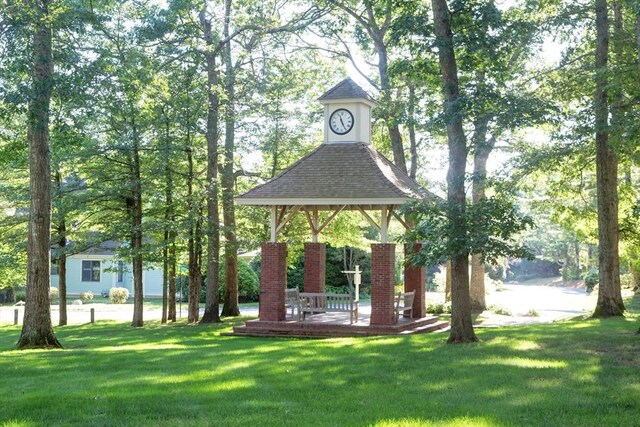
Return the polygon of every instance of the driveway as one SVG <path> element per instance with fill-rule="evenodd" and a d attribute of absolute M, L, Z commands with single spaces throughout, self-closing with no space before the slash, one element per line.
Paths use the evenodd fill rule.
<path fill-rule="evenodd" d="M 486 300 L 488 307 L 495 306 L 505 308 L 511 312 L 512 316 L 497 315 L 491 311 L 485 311 L 480 317 L 482 327 L 516 325 L 539 323 L 548 323 L 571 318 L 591 313 L 595 307 L 597 297 L 596 293 L 588 295 L 583 288 L 578 288 L 547 285 L 505 284 L 502 290 L 487 295 Z M 530 316 L 531 312 L 538 316 Z"/>
<path fill-rule="evenodd" d="M 509 283 L 489 292 L 486 298 L 487 307 L 493 309 L 497 308 L 506 309 L 512 315 L 500 315 L 491 310 L 486 310 L 476 318 L 474 324 L 484 327 L 510 326 L 530 324 L 547 323 L 590 314 L 595 307 L 597 299 L 597 293 L 587 294 L 579 282 L 563 282 L 558 278 L 549 278 L 520 283 Z M 444 301 L 444 294 L 428 292 L 427 297 L 427 302 L 436 302 L 440 303 Z"/>

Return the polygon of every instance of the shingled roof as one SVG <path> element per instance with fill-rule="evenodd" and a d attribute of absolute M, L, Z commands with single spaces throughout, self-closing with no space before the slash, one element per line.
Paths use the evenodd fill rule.
<path fill-rule="evenodd" d="M 342 99 L 362 98 L 375 103 L 375 99 L 365 91 L 350 78 L 347 78 L 342 81 L 330 89 L 317 99 L 320 101 Z"/>
<path fill-rule="evenodd" d="M 398 205 L 413 199 L 425 199 L 438 197 L 425 189 L 378 152 L 370 144 L 360 143 L 347 143 L 343 144 L 323 144 L 271 180 L 237 197 L 237 203 L 244 205 L 300 205 L 331 206 L 340 205 L 363 206 Z"/>

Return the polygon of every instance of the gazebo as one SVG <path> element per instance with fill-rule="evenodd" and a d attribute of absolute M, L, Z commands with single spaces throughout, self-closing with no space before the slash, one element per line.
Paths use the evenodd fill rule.
<path fill-rule="evenodd" d="M 388 333 L 442 328 L 447 325 L 433 317 L 426 317 L 425 304 L 425 268 L 406 265 L 403 270 L 405 291 L 415 291 L 412 319 L 396 323 L 394 302 L 395 256 L 395 244 L 388 242 L 388 226 L 392 220 L 408 226 L 396 210 L 408 200 L 437 198 L 373 148 L 371 144 L 371 111 L 376 105 L 375 100 L 348 77 L 336 85 L 318 99 L 324 107 L 324 141 L 320 146 L 269 181 L 252 189 L 236 198 L 237 204 L 259 206 L 270 209 L 270 241 L 262 244 L 262 263 L 259 320 L 247 322 L 245 327 L 236 328 L 237 334 L 270 335 L 279 330 L 284 335 L 314 335 L 313 330 L 329 330 L 325 322 L 320 329 L 315 322 L 287 321 L 285 307 L 287 245 L 278 241 L 278 234 L 294 215 L 304 215 L 311 230 L 311 241 L 304 245 L 304 292 L 320 293 L 325 292 L 325 243 L 318 243 L 318 235 L 343 210 L 358 210 L 380 233 L 380 243 L 372 244 L 371 299 L 371 315 L 369 325 L 356 325 L 331 335 L 354 335 L 358 331 L 365 333 Z M 322 223 L 319 219 L 319 211 L 331 212 Z M 372 211 L 380 212 L 380 221 L 375 220 Z M 266 329 L 272 333 L 262 334 Z"/>

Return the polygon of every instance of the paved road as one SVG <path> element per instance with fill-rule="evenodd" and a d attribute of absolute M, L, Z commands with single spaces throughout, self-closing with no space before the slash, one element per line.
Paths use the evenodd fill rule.
<path fill-rule="evenodd" d="M 511 312 L 512 316 L 497 315 L 489 311 L 485 311 L 478 320 L 483 326 L 496 326 L 515 325 L 535 323 L 546 323 L 590 313 L 595 306 L 597 295 L 586 295 L 583 289 L 557 286 L 538 286 L 522 284 L 505 284 L 503 290 L 490 293 L 487 297 L 487 304 L 506 308 Z M 90 319 L 90 308 L 95 308 L 95 320 L 131 321 L 133 312 L 133 305 L 86 304 L 81 306 L 68 306 L 68 324 L 79 324 L 88 323 Z M 0 324 L 13 324 L 14 308 L 19 308 L 19 322 L 22 323 L 23 307 L 0 307 Z M 157 308 L 145 308 L 144 320 L 159 320 L 161 316 L 161 310 Z M 241 308 L 242 315 L 249 316 L 258 316 L 258 307 Z M 427 301 L 443 301 L 445 296 L 441 293 L 428 292 Z M 59 312 L 57 306 L 52 306 L 52 322 L 57 325 Z M 363 313 L 371 311 L 369 303 L 363 301 L 360 306 Z M 538 317 L 526 316 L 530 310 L 534 310 L 538 313 Z M 187 308 L 183 303 L 181 318 L 185 317 Z"/>
<path fill-rule="evenodd" d="M 486 326 L 494 326 L 539 323 L 546 323 L 587 314 L 594 310 L 597 299 L 597 294 L 587 295 L 583 288 L 578 288 L 551 286 L 542 286 L 511 284 L 504 284 L 504 290 L 491 293 L 486 298 L 488 306 L 493 305 L 506 308 L 511 312 L 513 316 L 499 316 L 485 312 L 482 316 L 487 318 L 482 324 Z M 531 310 L 535 310 L 539 316 L 535 317 L 526 315 Z"/>

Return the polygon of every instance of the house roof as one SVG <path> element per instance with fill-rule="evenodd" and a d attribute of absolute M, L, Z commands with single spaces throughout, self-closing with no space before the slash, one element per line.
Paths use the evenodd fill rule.
<path fill-rule="evenodd" d="M 365 91 L 350 78 L 346 78 L 331 88 L 321 96 L 318 99 L 318 101 L 323 101 L 343 99 L 363 98 L 371 102 L 375 103 L 374 98 Z"/>
<path fill-rule="evenodd" d="M 116 251 L 122 244 L 112 240 L 106 240 L 108 241 L 98 242 L 92 241 L 81 243 L 73 241 L 68 241 L 67 246 L 67 251 L 69 254 L 84 255 L 90 254 L 91 255 L 115 255 Z M 56 243 L 51 245 L 52 250 L 56 250 L 61 247 Z"/>
<path fill-rule="evenodd" d="M 81 254 L 106 255 L 114 255 L 116 249 L 120 247 L 122 244 L 112 240 L 108 240 L 100 243 L 97 243 L 88 248 L 87 248 L 78 253 Z"/>
<path fill-rule="evenodd" d="M 426 199 L 438 197 L 422 187 L 414 180 L 374 149 L 369 143 L 344 143 L 342 144 L 323 144 L 271 180 L 250 190 L 236 198 L 238 205 L 282 205 L 333 206 L 340 205 L 363 206 L 398 205 L 413 199 Z"/>

